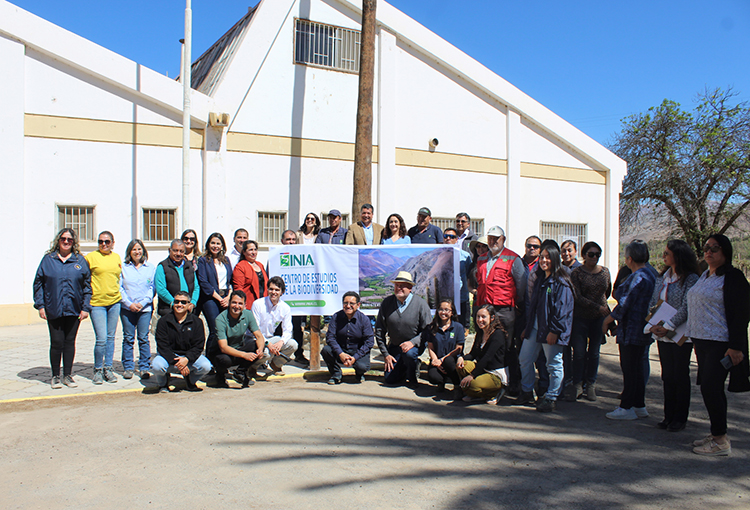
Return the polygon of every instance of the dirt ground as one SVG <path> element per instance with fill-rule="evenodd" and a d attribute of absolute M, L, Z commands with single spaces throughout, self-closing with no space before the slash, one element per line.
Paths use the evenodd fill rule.
<path fill-rule="evenodd" d="M 615 407 L 620 381 L 616 355 L 603 354 L 599 402 L 560 403 L 555 414 L 541 414 L 530 407 L 500 406 L 469 405 L 436 399 L 434 390 L 425 384 L 418 390 L 383 387 L 375 377 L 360 385 L 347 383 L 337 386 L 301 380 L 259 383 L 252 388 L 149 395 L 131 393 L 0 404 L 0 490 L 3 509 L 28 508 L 246 508 L 511 508 L 630 508 L 750 508 L 750 395 L 730 395 L 730 432 L 734 454 L 728 458 L 703 458 L 692 453 L 687 443 L 708 433 L 706 415 L 698 392 L 694 394 L 690 424 L 684 432 L 670 433 L 654 428 L 661 417 L 660 382 L 654 373 L 648 388 L 650 418 L 633 422 L 612 422 L 603 414 Z"/>

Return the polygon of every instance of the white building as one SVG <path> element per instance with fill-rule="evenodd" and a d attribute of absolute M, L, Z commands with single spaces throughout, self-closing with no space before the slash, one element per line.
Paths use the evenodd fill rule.
<path fill-rule="evenodd" d="M 196 229 L 202 242 L 210 232 L 221 231 L 230 243 L 233 230 L 244 226 L 263 245 L 277 242 L 284 227 L 296 229 L 305 214 L 337 208 L 350 215 L 358 75 L 359 5 L 350 0 L 263 0 L 193 64 L 191 167 L 189 218 L 181 218 L 182 176 L 181 151 L 182 88 L 177 82 L 0 0 L 0 65 L 5 72 L 0 84 L 0 152 L 3 156 L 3 199 L 0 203 L 6 233 L 15 246 L 1 255 L 5 269 L 0 296 L 0 324 L 24 324 L 37 319 L 31 305 L 33 276 L 42 255 L 58 228 L 73 223 L 84 240 L 84 251 L 92 251 L 99 230 L 113 231 L 121 255 L 131 237 L 145 239 L 153 261 L 162 260 L 168 240 L 179 235 L 183 224 Z M 604 247 L 606 265 L 616 268 L 618 244 L 618 201 L 626 166 L 622 160 L 476 61 L 382 0 L 378 6 L 374 107 L 373 200 L 376 222 L 397 211 L 412 225 L 419 207 L 430 206 L 434 218 L 453 219 L 458 211 L 467 211 L 482 229 L 497 223 L 506 229 L 509 247 L 521 253 L 527 235 L 546 237 L 578 236 L 578 240 L 595 240 Z M 228 126 L 211 126 L 210 113 L 228 113 Z M 432 149 L 429 140 L 440 140 Z"/>

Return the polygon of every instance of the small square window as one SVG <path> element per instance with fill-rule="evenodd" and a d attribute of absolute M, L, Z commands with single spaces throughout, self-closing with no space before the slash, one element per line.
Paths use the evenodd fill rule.
<path fill-rule="evenodd" d="M 58 208 L 58 229 L 67 228 L 72 228 L 77 234 L 80 241 L 92 241 L 95 239 L 94 220 L 94 206 L 80 206 L 60 205 Z"/>
<path fill-rule="evenodd" d="M 257 235 L 257 241 L 261 243 L 280 244 L 282 234 L 287 228 L 287 211 L 282 212 L 258 212 Z"/>
<path fill-rule="evenodd" d="M 176 223 L 175 219 L 176 213 L 176 209 L 143 209 L 143 241 L 172 241 L 176 236 Z"/>

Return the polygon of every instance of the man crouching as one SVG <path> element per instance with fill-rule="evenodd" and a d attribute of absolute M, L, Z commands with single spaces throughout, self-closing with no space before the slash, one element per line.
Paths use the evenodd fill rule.
<path fill-rule="evenodd" d="M 179 372 L 185 379 L 188 391 L 203 391 L 195 383 L 211 370 L 211 363 L 202 354 L 205 340 L 204 325 L 199 317 L 189 313 L 190 297 L 186 291 L 179 291 L 174 294 L 171 312 L 161 317 L 158 322 L 155 336 L 158 355 L 152 360 L 152 370 L 160 392 L 169 392 L 169 371 Z"/>

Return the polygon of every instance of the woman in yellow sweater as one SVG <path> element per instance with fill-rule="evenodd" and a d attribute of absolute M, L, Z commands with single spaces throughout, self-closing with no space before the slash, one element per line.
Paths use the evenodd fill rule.
<path fill-rule="evenodd" d="M 113 369 L 113 362 L 116 330 L 120 314 L 120 280 L 122 265 L 120 256 L 112 251 L 114 246 L 114 238 L 112 232 L 104 231 L 98 235 L 98 250 L 88 254 L 86 258 L 91 270 L 91 285 L 92 289 L 91 306 L 92 310 L 90 315 L 95 334 L 94 361 L 94 375 L 92 382 L 98 385 L 106 381 L 113 384 L 118 380 Z"/>

